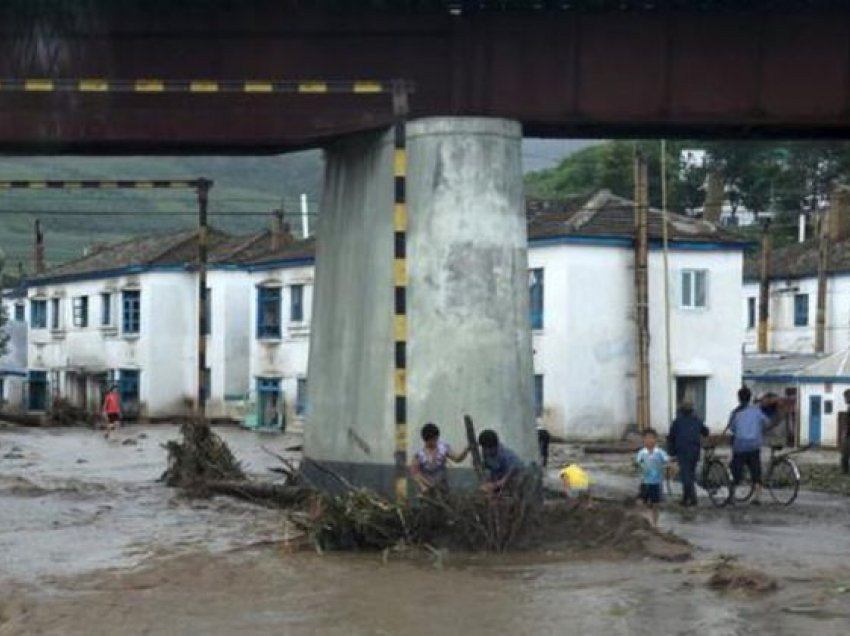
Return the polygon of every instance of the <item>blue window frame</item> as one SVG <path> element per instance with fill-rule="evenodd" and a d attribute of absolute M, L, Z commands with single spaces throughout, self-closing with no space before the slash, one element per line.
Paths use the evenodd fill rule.
<path fill-rule="evenodd" d="M 540 374 L 536 374 L 534 377 L 534 407 L 535 417 L 542 417 L 543 413 L 544 389 L 544 376 Z"/>
<path fill-rule="evenodd" d="M 530 307 L 531 329 L 538 330 L 543 328 L 544 321 L 543 317 L 544 303 L 544 270 L 541 268 L 530 269 L 529 275 Z"/>
<path fill-rule="evenodd" d="M 307 378 L 297 378 L 296 396 L 295 413 L 300 416 L 305 415 L 307 408 Z"/>
<path fill-rule="evenodd" d="M 257 338 L 279 338 L 281 335 L 281 291 L 279 287 L 258 287 L 257 306 Z"/>
<path fill-rule="evenodd" d="M 46 329 L 47 325 L 47 300 L 32 300 L 30 303 L 30 318 L 31 328 L 36 329 Z"/>
<path fill-rule="evenodd" d="M 88 326 L 88 296 L 74 297 L 72 306 L 73 308 L 73 325 L 76 327 L 84 328 Z"/>
<path fill-rule="evenodd" d="M 51 301 L 51 329 L 55 330 L 59 330 L 61 326 L 61 298 L 52 298 Z"/>
<path fill-rule="evenodd" d="M 124 290 L 122 293 L 122 332 L 129 334 L 138 334 L 140 331 L 140 291 L 136 290 Z"/>
<path fill-rule="evenodd" d="M 15 304 L 14 315 L 14 320 L 21 322 L 25 321 L 25 306 L 21 303 Z"/>
<path fill-rule="evenodd" d="M 809 322 L 809 294 L 794 294 L 794 326 L 808 326 Z"/>
<path fill-rule="evenodd" d="M 303 322 L 304 313 L 303 310 L 303 301 L 304 285 L 299 284 L 290 286 L 290 322 Z"/>
<path fill-rule="evenodd" d="M 112 326 L 112 294 L 107 292 L 101 294 L 101 326 Z"/>

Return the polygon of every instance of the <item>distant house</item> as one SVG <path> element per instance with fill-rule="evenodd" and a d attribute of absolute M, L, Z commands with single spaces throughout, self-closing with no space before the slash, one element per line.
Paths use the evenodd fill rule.
<path fill-rule="evenodd" d="M 772 250 L 769 269 L 768 351 L 780 353 L 814 353 L 817 302 L 818 252 L 817 240 L 803 243 L 796 243 Z M 825 354 L 850 349 L 850 238 L 834 242 L 831 251 L 831 259 L 827 277 L 827 291 L 825 335 Z M 745 331 L 744 349 L 748 354 L 757 351 L 757 336 L 760 264 L 758 255 L 754 254 L 745 262 L 744 277 L 744 296 L 741 315 Z"/>
<path fill-rule="evenodd" d="M 574 439 L 619 438 L 636 420 L 636 343 L 634 276 L 634 203 L 603 190 L 590 198 L 545 204 L 533 201 L 529 206 L 529 276 L 534 355 L 536 405 L 539 417 L 551 433 Z M 672 214 L 668 225 L 670 245 L 669 268 L 672 397 L 675 403 L 687 398 L 714 431 L 723 428 L 741 378 L 741 340 L 744 330 L 737 319 L 740 303 L 744 244 L 721 229 L 706 222 Z M 649 295 L 651 424 L 664 431 L 669 423 L 665 342 L 664 273 L 661 247 L 662 214 L 654 209 L 649 213 Z"/>
<path fill-rule="evenodd" d="M 838 415 L 845 407 L 843 392 L 850 388 L 850 349 L 828 355 L 802 354 L 798 353 L 784 354 L 749 355 L 744 360 L 744 381 L 758 396 L 770 392 L 787 400 L 791 417 L 793 437 L 801 445 L 811 444 L 815 445 L 836 446 L 838 442 Z"/>

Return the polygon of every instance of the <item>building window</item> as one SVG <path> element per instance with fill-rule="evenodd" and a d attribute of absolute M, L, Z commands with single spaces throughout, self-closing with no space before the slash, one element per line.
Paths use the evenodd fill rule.
<path fill-rule="evenodd" d="M 281 295 L 279 287 L 260 287 L 258 290 L 257 313 L 257 338 L 279 338 L 281 334 Z"/>
<path fill-rule="evenodd" d="M 707 305 L 707 270 L 685 270 L 682 272 L 681 285 L 681 306 L 684 308 L 705 308 Z"/>
<path fill-rule="evenodd" d="M 544 271 L 541 267 L 530 270 L 529 275 L 530 307 L 531 328 L 535 330 L 542 330 L 544 321 L 543 319 L 544 299 Z"/>
<path fill-rule="evenodd" d="M 307 378 L 297 378 L 296 395 L 295 411 L 296 415 L 302 416 L 306 413 L 307 407 Z"/>
<path fill-rule="evenodd" d="M 84 328 L 88 326 L 88 296 L 82 296 L 73 298 L 73 326 Z"/>
<path fill-rule="evenodd" d="M 36 329 L 45 329 L 47 326 L 47 300 L 32 300 L 30 303 L 30 316 L 31 328 Z"/>
<path fill-rule="evenodd" d="M 212 301 L 212 291 L 210 288 L 206 288 L 206 303 L 205 303 L 203 319 L 201 326 L 201 333 L 204 335 L 210 335 L 211 331 Z"/>
<path fill-rule="evenodd" d="M 51 329 L 55 330 L 59 330 L 61 326 L 61 298 L 52 298 L 51 301 Z"/>
<path fill-rule="evenodd" d="M 123 310 L 122 317 L 122 329 L 124 334 L 138 334 L 140 331 L 140 291 L 136 290 L 126 290 L 122 292 L 122 306 Z"/>
<path fill-rule="evenodd" d="M 112 326 L 112 293 L 100 293 L 101 301 L 101 326 Z"/>
<path fill-rule="evenodd" d="M 290 286 L 290 322 L 303 322 L 303 299 L 304 285 L 299 284 Z"/>
<path fill-rule="evenodd" d="M 534 377 L 534 407 L 535 417 L 542 417 L 543 413 L 544 389 L 544 376 L 540 374 L 536 374 Z"/>
<path fill-rule="evenodd" d="M 749 297 L 747 300 L 747 316 L 748 314 L 747 323 L 747 329 L 754 329 L 756 322 L 756 297 Z"/>
<path fill-rule="evenodd" d="M 25 321 L 25 306 L 21 303 L 16 303 L 14 311 L 14 320 L 21 322 Z"/>
<path fill-rule="evenodd" d="M 809 294 L 794 294 L 794 326 L 800 327 L 809 325 Z"/>
<path fill-rule="evenodd" d="M 832 414 L 833 412 L 833 401 L 831 400 L 825 400 L 824 403 L 824 414 Z"/>

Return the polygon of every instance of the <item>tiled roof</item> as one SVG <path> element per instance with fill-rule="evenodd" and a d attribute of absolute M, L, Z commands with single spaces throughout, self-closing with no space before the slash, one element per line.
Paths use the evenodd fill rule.
<path fill-rule="evenodd" d="M 754 354 L 745 356 L 743 362 L 745 379 L 749 376 L 763 377 L 768 376 L 778 376 L 783 377 L 790 376 L 802 378 L 811 377 L 817 378 L 836 377 L 850 377 L 850 350 L 843 350 L 830 355 L 806 354 Z"/>
<path fill-rule="evenodd" d="M 535 239 L 559 236 L 577 236 L 633 239 L 635 234 L 634 203 L 627 199 L 614 195 L 605 189 L 590 197 L 576 198 L 553 202 L 529 202 L 527 209 L 529 220 L 529 239 Z M 669 212 L 667 226 L 669 240 L 683 242 L 720 243 L 742 246 L 745 242 L 735 235 L 709 222 Z M 650 209 L 648 217 L 648 233 L 650 240 L 661 240 L 663 232 L 663 215 L 660 210 Z"/>
<path fill-rule="evenodd" d="M 769 265 L 770 279 L 792 279 L 817 276 L 818 268 L 818 253 L 819 249 L 817 241 L 809 241 L 802 243 L 796 243 L 772 250 Z M 830 259 L 828 272 L 850 272 L 850 238 L 833 244 L 830 251 Z M 760 253 L 756 252 L 746 258 L 744 268 L 744 279 L 749 280 L 758 280 L 760 273 Z"/>
<path fill-rule="evenodd" d="M 592 196 L 573 197 L 555 201 L 532 199 L 527 200 L 528 233 L 531 240 L 565 236 L 632 239 L 634 235 L 634 211 L 632 202 L 604 190 Z M 31 283 L 58 278 L 72 278 L 133 267 L 158 266 L 193 266 L 197 257 L 197 230 L 142 236 L 118 243 L 93 248 L 88 255 L 51 268 L 42 275 L 29 279 Z M 284 237 L 280 246 L 273 250 L 270 230 L 244 236 L 233 236 L 210 230 L 209 264 L 261 265 L 278 261 L 311 258 L 315 256 L 315 240 L 296 241 L 289 235 Z M 668 224 L 670 241 L 741 244 L 740 239 L 710 223 L 670 213 Z M 649 240 L 660 240 L 662 236 L 662 213 L 652 208 L 649 213 Z"/>

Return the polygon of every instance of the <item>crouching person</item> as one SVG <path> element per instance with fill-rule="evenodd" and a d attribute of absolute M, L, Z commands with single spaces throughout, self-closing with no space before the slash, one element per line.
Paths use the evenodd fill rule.
<path fill-rule="evenodd" d="M 587 472 L 577 464 L 568 464 L 560 471 L 559 475 L 563 484 L 565 496 L 576 501 L 576 506 L 584 504 L 589 506 L 591 501 L 590 486 L 590 478 Z"/>
<path fill-rule="evenodd" d="M 423 447 L 415 453 L 410 469 L 412 478 L 421 494 L 426 494 L 432 492 L 444 492 L 448 490 L 448 460 L 458 463 L 463 462 L 470 450 L 468 447 L 458 454 L 446 443 L 440 440 L 440 430 L 436 424 L 429 422 L 422 427 L 421 432 Z"/>
<path fill-rule="evenodd" d="M 482 452 L 483 466 L 486 472 L 486 480 L 482 487 L 488 493 L 499 493 L 509 487 L 515 479 L 519 477 L 523 467 L 523 463 L 514 451 L 500 443 L 497 433 L 492 430 L 488 429 L 481 432 L 478 439 Z"/>

